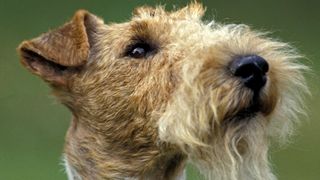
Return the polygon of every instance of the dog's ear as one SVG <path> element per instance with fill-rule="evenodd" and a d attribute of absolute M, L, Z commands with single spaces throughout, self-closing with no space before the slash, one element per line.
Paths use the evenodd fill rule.
<path fill-rule="evenodd" d="M 67 81 L 67 77 L 78 70 L 85 65 L 88 59 L 90 48 L 93 42 L 94 36 L 99 25 L 103 24 L 103 21 L 95 16 L 84 10 L 80 10 L 75 13 L 72 19 L 61 27 L 43 34 L 36 38 L 22 42 L 18 48 L 18 51 L 21 57 L 21 63 L 29 70 L 33 73 L 39 76 L 49 83 L 57 85 L 65 85 Z"/>
<path fill-rule="evenodd" d="M 206 10 L 202 4 L 196 0 L 193 0 L 195 1 L 191 3 L 187 6 L 179 10 L 172 13 L 171 16 L 176 17 L 174 18 L 185 19 L 191 19 L 200 20 L 203 16 Z"/>

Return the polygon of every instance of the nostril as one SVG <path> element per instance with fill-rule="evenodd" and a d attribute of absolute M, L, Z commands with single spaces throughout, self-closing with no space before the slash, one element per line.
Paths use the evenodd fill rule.
<path fill-rule="evenodd" d="M 245 85 L 251 89 L 255 90 L 259 90 L 260 89 L 265 85 L 267 78 L 266 79 L 266 74 L 269 70 L 269 66 L 266 60 L 259 56 L 255 55 L 247 55 L 249 56 L 244 56 L 238 57 L 233 61 L 232 62 L 229 67 L 233 75 L 242 79 Z"/>
<path fill-rule="evenodd" d="M 257 66 L 253 64 L 243 64 L 239 65 L 240 64 L 236 65 L 239 67 L 235 67 L 234 72 L 233 72 L 235 76 L 240 76 L 238 77 L 246 78 L 252 76 L 253 74 L 260 73 L 257 71 L 260 71 L 259 68 L 255 67 Z"/>

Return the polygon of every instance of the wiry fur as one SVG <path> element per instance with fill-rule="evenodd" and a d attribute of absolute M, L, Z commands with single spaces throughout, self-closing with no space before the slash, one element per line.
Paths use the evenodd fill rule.
<path fill-rule="evenodd" d="M 192 38 L 189 43 L 194 42 L 195 46 L 202 49 L 195 49 L 185 61 L 188 61 L 182 67 L 182 82 L 178 90 L 174 93 L 174 97 L 159 120 L 159 133 L 162 140 L 178 145 L 199 168 L 208 179 L 229 179 L 233 180 L 246 179 L 275 179 L 269 166 L 268 156 L 269 138 L 277 139 L 282 143 L 291 135 L 294 126 L 297 122 L 299 113 L 303 113 L 303 101 L 304 93 L 308 92 L 302 74 L 307 68 L 296 61 L 299 57 L 291 47 L 284 43 L 277 42 L 267 38 L 263 34 L 251 31 L 246 25 L 222 25 L 216 24 L 212 27 L 208 27 L 204 24 L 202 33 L 191 36 L 204 37 L 202 41 L 195 42 Z M 249 54 L 257 54 L 267 59 L 271 67 L 267 84 L 260 96 L 264 103 L 261 113 L 246 119 L 237 119 L 234 115 L 249 105 L 253 95 L 251 91 L 243 88 L 238 79 L 232 77 L 224 68 L 234 57 Z M 183 38 L 184 42 L 189 38 Z"/>
<path fill-rule="evenodd" d="M 276 180 L 269 163 L 268 150 L 271 138 L 284 143 L 291 134 L 299 116 L 303 111 L 303 97 L 307 90 L 302 73 L 307 68 L 298 62 L 299 56 L 289 45 L 267 38 L 265 34 L 254 31 L 244 25 L 224 25 L 213 21 L 207 24 L 200 21 L 205 9 L 200 4 L 194 3 L 178 11 L 168 12 L 161 8 L 142 7 L 135 9 L 131 22 L 105 25 L 102 20 L 85 11 L 79 11 L 71 21 L 60 28 L 29 41 L 25 41 L 19 48 L 22 58 L 22 63 L 32 72 L 40 76 L 52 86 L 55 96 L 72 111 L 74 117 L 72 121 L 66 137 L 65 156 L 71 179 L 175 179 L 181 177 L 187 159 L 198 167 L 204 176 L 209 179 L 222 180 Z M 228 67 L 233 59 L 245 55 L 257 55 L 263 57 L 269 64 L 268 81 L 259 96 L 260 104 L 260 111 L 254 115 L 239 114 L 252 103 L 253 92 L 244 86 L 238 78 L 233 76 Z M 148 57 L 137 59 L 126 56 L 125 51 L 129 45 L 141 39 L 154 46 L 156 51 Z M 61 44 L 61 39 L 65 40 L 69 43 Z"/>

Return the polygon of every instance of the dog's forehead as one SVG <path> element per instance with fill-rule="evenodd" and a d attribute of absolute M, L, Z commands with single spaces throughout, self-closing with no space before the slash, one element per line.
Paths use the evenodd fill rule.
<path fill-rule="evenodd" d="M 102 33 L 100 45 L 104 47 L 109 47 L 112 53 L 116 55 L 122 53 L 124 49 L 138 40 L 146 41 L 147 43 L 151 43 L 160 47 L 164 47 L 168 45 L 178 45 L 182 48 L 181 44 L 187 45 L 192 34 L 194 38 L 200 38 L 207 33 L 208 28 L 204 28 L 201 18 L 204 14 L 205 10 L 201 4 L 191 4 L 181 9 L 173 11 L 167 11 L 161 6 L 155 7 L 144 6 L 137 8 L 133 11 L 133 16 L 131 20 L 127 22 L 107 24 L 106 33 Z"/>

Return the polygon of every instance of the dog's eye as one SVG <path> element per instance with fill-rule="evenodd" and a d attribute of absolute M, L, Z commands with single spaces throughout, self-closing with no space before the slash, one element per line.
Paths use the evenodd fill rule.
<path fill-rule="evenodd" d="M 129 47 L 127 52 L 126 55 L 130 57 L 138 59 L 139 58 L 143 58 L 147 56 L 152 50 L 151 46 L 149 44 L 145 43 L 137 43 Z"/>

